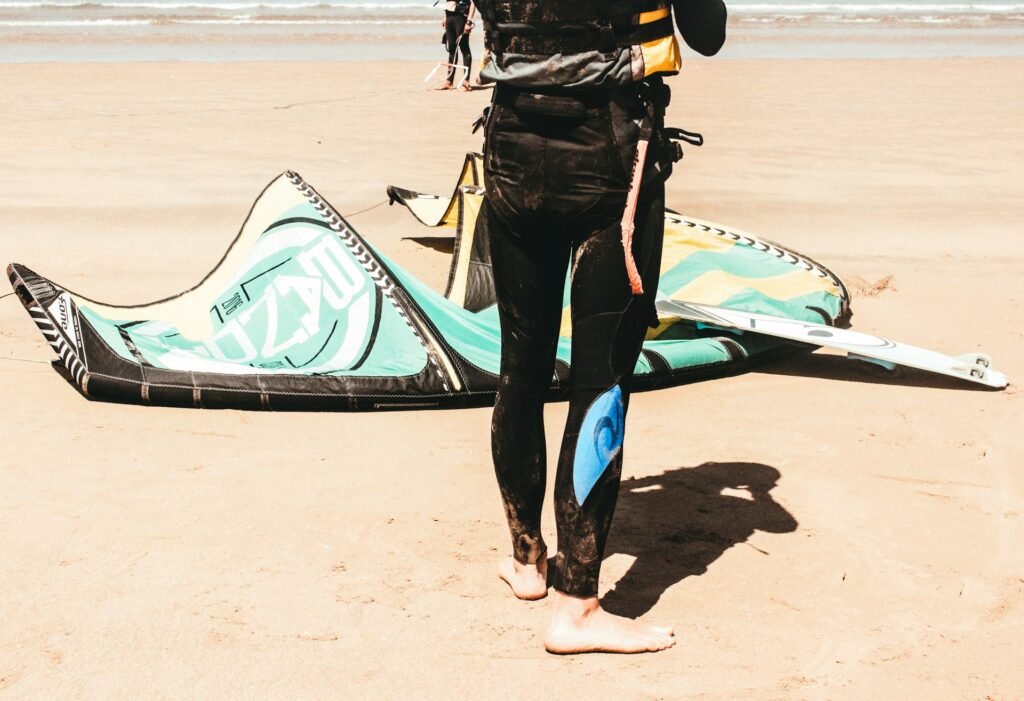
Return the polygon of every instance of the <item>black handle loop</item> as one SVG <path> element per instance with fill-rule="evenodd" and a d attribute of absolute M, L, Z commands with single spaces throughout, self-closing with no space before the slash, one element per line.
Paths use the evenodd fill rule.
<path fill-rule="evenodd" d="M 699 147 L 703 145 L 704 139 L 700 133 L 692 132 L 679 128 L 671 128 L 664 128 L 664 133 L 667 138 L 671 140 L 680 140 Z"/>

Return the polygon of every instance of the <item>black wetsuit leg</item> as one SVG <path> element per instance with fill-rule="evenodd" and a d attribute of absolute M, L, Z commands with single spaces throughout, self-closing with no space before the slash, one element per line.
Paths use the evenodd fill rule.
<path fill-rule="evenodd" d="M 562 310 L 562 293 L 571 252 L 567 240 L 540 219 L 526 226 L 507 221 L 486 197 L 476 226 L 488 228 L 484 235 L 490 239 L 492 262 L 502 339 L 500 379 L 491 426 L 492 454 L 499 486 L 512 538 L 514 558 L 525 564 L 534 564 L 547 555 L 541 532 L 541 515 L 546 485 L 546 445 L 542 409 L 552 381 Z"/>
<path fill-rule="evenodd" d="M 566 273 L 572 260 L 572 341 L 570 406 L 556 474 L 555 507 L 558 543 L 553 579 L 556 589 L 575 596 L 596 596 L 601 561 L 616 502 L 621 471 L 621 446 L 630 380 L 653 309 L 653 296 L 657 287 L 664 222 L 664 183 L 643 186 L 637 212 L 633 254 L 644 281 L 645 295 L 631 295 L 622 249 L 620 225 L 638 131 L 635 113 L 614 103 L 588 109 L 583 117 L 569 118 L 524 114 L 507 105 L 496 104 L 488 128 L 484 159 L 488 189 L 478 225 L 487 227 L 502 334 L 501 376 L 492 423 L 492 449 L 495 468 L 512 536 L 514 557 L 522 563 L 534 564 L 547 552 L 539 528 L 546 478 L 543 402 L 552 382 Z"/>
<path fill-rule="evenodd" d="M 622 447 L 631 380 L 652 315 L 652 304 L 658 282 L 664 226 L 664 183 L 660 182 L 643 193 L 637 207 L 634 254 L 646 294 L 636 297 L 622 280 L 625 275 L 621 241 L 621 229 L 618 222 L 582 242 L 577 250 L 571 292 L 572 318 L 571 397 L 556 476 L 554 502 L 559 545 L 553 575 L 553 587 L 573 596 L 597 595 L 600 567 L 616 504 L 622 467 Z"/>
<path fill-rule="evenodd" d="M 447 78 L 448 82 L 454 83 L 456 70 L 455 65 L 457 50 L 461 52 L 463 64 L 466 68 L 465 81 L 469 79 L 472 59 L 469 39 L 469 35 L 465 33 L 467 15 L 457 12 L 446 11 L 445 34 L 445 42 L 448 52 L 448 62 L 450 66 Z"/>

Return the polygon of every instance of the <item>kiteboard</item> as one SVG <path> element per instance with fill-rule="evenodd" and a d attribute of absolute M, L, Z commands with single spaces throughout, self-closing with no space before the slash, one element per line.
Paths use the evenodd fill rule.
<path fill-rule="evenodd" d="M 423 82 L 426 84 L 431 82 L 442 68 L 446 71 L 452 70 L 457 73 L 451 89 L 458 89 L 469 79 L 469 67 L 457 64 L 453 64 L 443 61 L 434 66 Z"/>
<path fill-rule="evenodd" d="M 659 316 L 672 316 L 718 327 L 771 336 L 823 347 L 845 350 L 851 359 L 875 362 L 891 369 L 896 364 L 945 375 L 999 389 L 1007 387 L 1007 376 L 991 367 L 991 357 L 981 353 L 970 353 L 954 357 L 866 333 L 809 322 L 707 305 L 665 299 L 657 300 L 656 306 Z"/>

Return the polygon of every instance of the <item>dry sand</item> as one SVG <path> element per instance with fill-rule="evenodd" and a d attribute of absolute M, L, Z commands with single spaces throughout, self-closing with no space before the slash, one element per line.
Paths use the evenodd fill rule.
<path fill-rule="evenodd" d="M 145 408 L 86 402 L 46 365 L 52 354 L 14 296 L 0 302 L 0 698 L 389 698 L 1012 699 L 1024 696 L 1020 649 L 1024 628 L 1024 407 L 1018 387 L 994 394 L 911 371 L 890 378 L 832 356 L 786 361 L 749 374 L 634 397 L 623 491 L 601 582 L 609 609 L 677 626 L 679 646 L 651 657 L 549 657 L 538 640 L 547 604 L 516 602 L 492 571 L 509 544 L 488 455 L 488 410 L 377 414 L 270 414 Z M 855 327 L 954 354 L 983 348 L 1013 380 L 1022 381 L 1024 172 L 1024 60 L 846 61 L 693 61 L 674 83 L 671 123 L 705 132 L 707 146 L 690 151 L 669 187 L 669 204 L 689 214 L 746 229 L 816 257 L 852 282 Z M 291 64 L 0 65 L 0 260 L 21 262 L 87 296 L 117 302 L 144 302 L 191 286 L 217 261 L 261 186 L 286 167 L 300 171 L 344 214 L 379 204 L 388 182 L 446 194 L 465 151 L 480 147 L 468 127 L 488 96 L 424 92 L 419 64 Z M 405 212 L 380 206 L 350 221 L 397 260 L 439 288 L 447 256 L 403 238 L 430 235 Z M 549 432 L 561 429 L 565 406 L 548 409 Z"/>

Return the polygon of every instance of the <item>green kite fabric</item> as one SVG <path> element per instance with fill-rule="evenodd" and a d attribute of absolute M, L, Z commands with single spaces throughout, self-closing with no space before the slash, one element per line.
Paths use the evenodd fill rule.
<path fill-rule="evenodd" d="M 428 287 L 378 251 L 294 172 L 277 177 L 260 195 L 222 261 L 201 283 L 179 295 L 147 305 L 123 306 L 100 303 L 70 291 L 18 264 L 9 265 L 8 276 L 22 303 L 60 359 L 53 364 L 85 396 L 98 400 L 187 407 L 268 410 L 352 410 L 476 406 L 493 402 L 500 360 L 500 332 L 493 304 L 485 246 L 471 240 L 475 209 L 484 193 L 479 185 L 460 186 L 447 206 L 456 212 L 456 249 L 446 296 Z M 668 212 L 663 296 L 694 295 L 695 301 L 816 321 L 836 322 L 849 313 L 847 293 L 840 280 L 820 265 L 779 246 Z M 673 321 L 652 330 L 637 364 L 633 384 L 638 391 L 741 371 L 750 361 L 795 349 L 794 345 Z M 571 328 L 563 329 L 550 398 L 561 398 L 570 380 Z M 469 157 L 459 179 L 473 176 Z"/>

